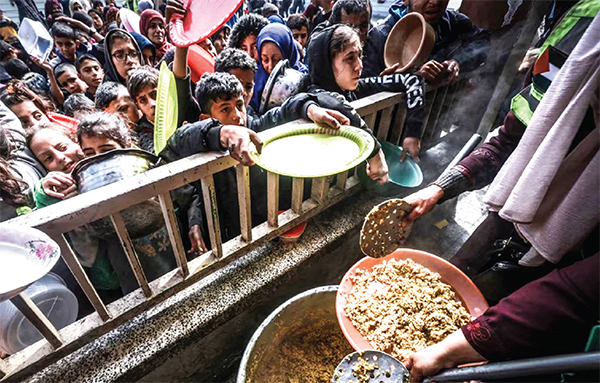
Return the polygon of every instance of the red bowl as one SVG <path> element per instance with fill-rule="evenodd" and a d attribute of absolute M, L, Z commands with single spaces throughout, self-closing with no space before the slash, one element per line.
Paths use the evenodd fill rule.
<path fill-rule="evenodd" d="M 383 261 L 411 259 L 415 262 L 441 275 L 441 280 L 452 287 L 457 297 L 463 304 L 472 317 L 476 317 L 482 314 L 488 307 L 486 300 L 473 282 L 458 268 L 442 258 L 426 252 L 412 249 L 401 248 L 382 258 L 365 257 L 352 266 L 344 276 L 339 286 L 336 299 L 336 312 L 339 324 L 345 336 L 354 349 L 358 351 L 374 348 L 360 333 L 345 314 L 344 309 L 347 302 L 347 298 L 354 286 L 350 278 L 355 275 L 357 270 L 364 270 L 371 271 L 375 265 L 381 264 Z"/>

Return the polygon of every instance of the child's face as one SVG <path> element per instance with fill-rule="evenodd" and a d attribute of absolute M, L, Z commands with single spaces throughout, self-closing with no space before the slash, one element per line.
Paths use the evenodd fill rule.
<path fill-rule="evenodd" d="M 266 73 L 270 75 L 275 66 L 280 62 L 283 58 L 282 54 L 279 48 L 275 43 L 271 42 L 265 42 L 261 47 L 261 51 L 260 56 L 262 63 L 264 69 L 265 69 Z"/>
<path fill-rule="evenodd" d="M 87 136 L 82 136 L 80 144 L 82 149 L 85 156 L 88 157 L 107 152 L 111 150 L 122 148 L 122 146 L 117 142 L 109 138 L 98 136 L 93 137 Z"/>
<path fill-rule="evenodd" d="M 224 125 L 246 126 L 246 109 L 243 97 L 241 95 L 226 101 L 219 99 L 212 103 L 210 110 L 210 114 L 202 114 L 201 119 L 212 117 L 216 119 Z"/>
<path fill-rule="evenodd" d="M 242 43 L 241 48 L 243 50 L 251 57 L 257 62 L 259 60 L 257 48 L 257 36 L 253 34 L 250 34 L 244 39 Z"/>
<path fill-rule="evenodd" d="M 252 98 L 254 85 L 255 75 L 254 71 L 247 69 L 241 69 L 237 68 L 236 69 L 232 69 L 229 73 L 235 76 L 239 80 L 242 85 L 244 92 L 243 97 L 246 108 L 247 108 Z"/>
<path fill-rule="evenodd" d="M 135 124 L 139 120 L 140 116 L 138 108 L 132 98 L 127 94 L 120 94 L 116 99 L 109 103 L 108 107 L 105 111 L 109 113 L 119 113 L 125 116 L 127 116 L 130 121 Z"/>
<path fill-rule="evenodd" d="M 61 75 L 56 79 L 60 86 L 66 89 L 69 94 L 80 93 L 84 93 L 87 91 L 88 87 L 86 83 L 80 79 L 75 71 L 67 71 Z"/>
<path fill-rule="evenodd" d="M 79 76 L 89 87 L 95 89 L 102 83 L 104 76 L 104 72 L 99 63 L 93 60 L 85 60 L 81 66 Z"/>
<path fill-rule="evenodd" d="M 73 61 L 76 59 L 76 53 L 77 45 L 74 39 L 63 37 L 54 37 L 55 44 L 59 50 L 62 55 L 68 60 Z"/>
<path fill-rule="evenodd" d="M 115 38 L 111 47 L 111 55 L 116 70 L 122 78 L 127 79 L 128 75 L 128 72 L 141 66 L 140 55 L 136 48 L 131 40 L 127 39 Z"/>
<path fill-rule="evenodd" d="M 90 15 L 93 21 L 93 25 L 96 30 L 100 30 L 103 26 L 103 21 L 100 17 L 100 16 L 95 13 L 92 12 Z"/>
<path fill-rule="evenodd" d="M 11 106 L 11 110 L 19 119 L 24 129 L 28 129 L 33 127 L 38 124 L 44 122 L 49 122 L 49 120 L 45 114 L 31 101 L 24 101 L 24 102 Z"/>
<path fill-rule="evenodd" d="M 361 58 L 362 52 L 359 39 L 357 36 L 353 36 L 352 41 L 345 50 L 336 55 L 333 61 L 333 73 L 337 84 L 343 91 L 352 91 L 356 89 L 362 72 L 363 67 Z"/>
<path fill-rule="evenodd" d="M 292 31 L 293 37 L 297 42 L 301 44 L 303 48 L 305 48 L 307 43 L 308 37 L 308 30 L 306 26 L 302 26 L 301 29 L 293 29 Z"/>
<path fill-rule="evenodd" d="M 154 124 L 156 105 L 156 101 L 157 91 L 155 87 L 148 85 L 138 92 L 135 100 L 138 107 L 141 111 L 146 117 L 150 123 Z"/>
<path fill-rule="evenodd" d="M 212 42 L 218 54 L 223 50 L 226 48 L 229 35 L 229 31 L 226 28 L 221 30 L 221 32 L 217 34 Z"/>
<path fill-rule="evenodd" d="M 61 133 L 51 129 L 41 129 L 32 139 L 30 145 L 30 149 L 36 157 L 44 166 L 49 171 L 56 171 L 66 173 L 70 173 L 77 162 L 83 158 L 84 156 L 80 146 Z"/>

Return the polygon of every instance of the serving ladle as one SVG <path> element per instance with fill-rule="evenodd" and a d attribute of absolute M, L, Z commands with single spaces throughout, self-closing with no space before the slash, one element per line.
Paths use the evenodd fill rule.
<path fill-rule="evenodd" d="M 490 363 L 482 365 L 450 369 L 444 370 L 438 374 L 424 379 L 423 383 L 440 382 L 459 382 L 473 380 L 479 380 L 488 381 L 539 375 L 598 370 L 600 366 L 600 352 L 581 353 Z M 374 350 L 366 350 L 352 353 L 346 356 L 338 365 L 332 379 L 332 383 L 407 383 L 410 378 L 410 373 L 400 361 L 386 353 Z"/>

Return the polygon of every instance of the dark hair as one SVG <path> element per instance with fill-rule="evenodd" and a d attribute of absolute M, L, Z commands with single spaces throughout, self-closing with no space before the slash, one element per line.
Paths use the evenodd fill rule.
<path fill-rule="evenodd" d="M 218 37 L 226 30 L 227 30 L 231 31 L 231 27 L 229 25 L 225 24 L 224 25 L 211 35 L 209 38 L 213 41 Z"/>
<path fill-rule="evenodd" d="M 241 48 L 243 42 L 246 37 L 250 35 L 258 36 L 261 29 L 269 23 L 267 19 L 259 15 L 253 14 L 249 14 L 241 17 L 234 26 L 229 37 L 228 43 L 228 47 L 233 48 Z"/>
<path fill-rule="evenodd" d="M 48 110 L 52 108 L 45 104 L 41 98 L 27 87 L 21 80 L 11 80 L 8 84 L 2 91 L 0 97 L 0 101 L 10 108 L 23 102 L 28 101 L 33 102 L 36 107 L 43 113 L 46 114 Z"/>
<path fill-rule="evenodd" d="M 236 77 L 228 73 L 218 72 L 220 73 L 205 73 L 201 78 L 197 85 L 195 95 L 200 105 L 202 113 L 209 114 L 212 104 L 218 100 L 227 101 L 240 96 L 243 94 L 243 89 L 241 84 Z"/>
<path fill-rule="evenodd" d="M 331 62 L 333 62 L 336 56 L 341 52 L 342 52 L 349 46 L 352 39 L 355 36 L 360 39 L 357 31 L 353 28 L 347 25 L 339 25 L 333 32 L 329 44 L 329 50 L 330 54 Z"/>
<path fill-rule="evenodd" d="M 86 26 L 91 27 L 93 26 L 93 19 L 86 12 L 82 11 L 76 11 L 72 16 L 73 19 L 80 21 L 86 25 Z"/>
<path fill-rule="evenodd" d="M 354 14 L 358 14 L 367 11 L 369 12 L 369 18 L 372 14 L 372 8 L 369 0 L 338 0 L 333 7 L 329 19 L 330 24 L 337 24 L 341 23 L 342 10 L 346 12 L 347 15 Z"/>
<path fill-rule="evenodd" d="M 100 17 L 101 20 L 104 21 L 104 17 L 103 13 L 98 10 L 94 8 L 93 8 L 89 10 L 88 9 L 88 14 L 91 18 L 91 14 L 93 13 Z"/>
<path fill-rule="evenodd" d="M 22 189 L 28 185 L 25 182 L 14 174 L 8 161 L 12 147 L 8 136 L 2 127 L 0 127 L 0 198 L 5 202 L 12 206 L 17 207 L 27 203 L 27 198 Z"/>
<path fill-rule="evenodd" d="M 256 71 L 257 67 L 256 61 L 249 56 L 246 52 L 239 49 L 233 48 L 226 48 L 216 57 L 215 62 L 214 68 L 215 72 L 225 72 L 229 73 L 230 70 L 238 69 L 245 70 L 251 70 L 254 72 Z"/>
<path fill-rule="evenodd" d="M 261 12 L 264 17 L 266 15 L 264 14 L 272 13 L 279 14 L 279 10 L 277 6 L 275 4 L 269 3 L 267 3 L 262 7 Z"/>
<path fill-rule="evenodd" d="M 111 33 L 109 37 L 105 40 L 105 49 L 111 49 L 108 47 L 112 47 L 113 43 L 115 39 L 122 39 L 131 41 L 136 48 L 137 44 L 134 39 L 132 35 L 123 30 L 116 30 L 115 32 Z"/>
<path fill-rule="evenodd" d="M 90 42 L 90 36 L 82 31 L 77 29 L 75 32 L 76 36 L 76 39 L 80 41 L 81 42 L 85 40 L 85 41 Z"/>
<path fill-rule="evenodd" d="M 123 148 L 127 148 L 127 139 L 129 138 L 134 145 L 138 142 L 134 132 L 128 128 L 121 118 L 117 117 L 117 115 L 103 112 L 95 112 L 84 117 L 78 125 L 77 136 L 78 141 L 81 145 L 82 137 L 102 137 L 114 140 L 116 142 Z"/>
<path fill-rule="evenodd" d="M 78 73 L 80 72 L 81 68 L 81 67 L 86 61 L 91 60 L 96 62 L 101 68 L 102 66 L 102 65 L 97 58 L 91 55 L 86 53 L 78 57 L 76 61 L 76 68 Z"/>
<path fill-rule="evenodd" d="M 83 115 L 94 111 L 95 106 L 93 101 L 91 101 L 88 97 L 81 93 L 77 93 L 75 94 L 71 94 L 65 101 L 63 105 L 63 110 L 66 115 L 72 117 L 79 118 Z"/>
<path fill-rule="evenodd" d="M 77 76 L 77 71 L 75 66 L 69 63 L 61 63 L 54 68 L 54 75 L 58 82 L 58 78 L 64 74 L 68 72 L 72 72 L 76 74 Z"/>
<path fill-rule="evenodd" d="M 63 22 L 55 22 L 51 28 L 51 33 L 53 38 L 65 38 L 72 39 L 75 43 L 76 37 L 75 30 L 69 25 Z"/>
<path fill-rule="evenodd" d="M 114 101 L 119 95 L 123 93 L 127 93 L 127 90 L 124 85 L 114 82 L 103 82 L 98 88 L 95 95 L 95 105 L 96 109 L 103 110 L 109 107 L 110 103 Z"/>
<path fill-rule="evenodd" d="M 15 48 L 8 43 L 2 40 L 0 40 L 0 61 L 2 61 L 8 56 L 11 54 L 11 50 L 12 50 Z"/>
<path fill-rule="evenodd" d="M 131 97 L 135 100 L 136 96 L 141 90 L 147 86 L 150 86 L 156 88 L 158 84 L 159 72 L 158 70 L 152 67 L 145 65 L 133 70 L 128 73 L 127 84 L 127 89 Z"/>
<path fill-rule="evenodd" d="M 303 26 L 307 28 L 307 32 L 309 29 L 309 23 L 308 19 L 302 14 L 298 13 L 297 14 L 293 14 L 288 16 L 286 23 L 287 26 L 292 30 L 301 30 Z"/>
<path fill-rule="evenodd" d="M 105 5 L 103 1 L 99 0 L 94 0 L 92 3 L 92 7 L 95 8 L 99 6 L 104 7 Z"/>
<path fill-rule="evenodd" d="M 23 76 L 31 71 L 27 65 L 23 61 L 19 59 L 9 59 L 4 65 L 7 72 L 11 77 L 15 78 L 20 80 Z"/>

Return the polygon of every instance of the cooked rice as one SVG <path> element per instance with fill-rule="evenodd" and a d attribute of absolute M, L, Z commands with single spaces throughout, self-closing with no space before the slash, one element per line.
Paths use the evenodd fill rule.
<path fill-rule="evenodd" d="M 442 282 L 440 275 L 416 263 L 410 259 L 397 261 L 391 260 L 374 267 L 372 271 L 358 270 L 351 279 L 354 285 L 344 309 L 346 314 L 360 333 L 375 349 L 389 353 L 400 360 L 404 360 L 412 353 L 439 342 L 470 321 L 470 315 L 460 302 L 456 300 L 454 292 L 449 285 Z"/>

